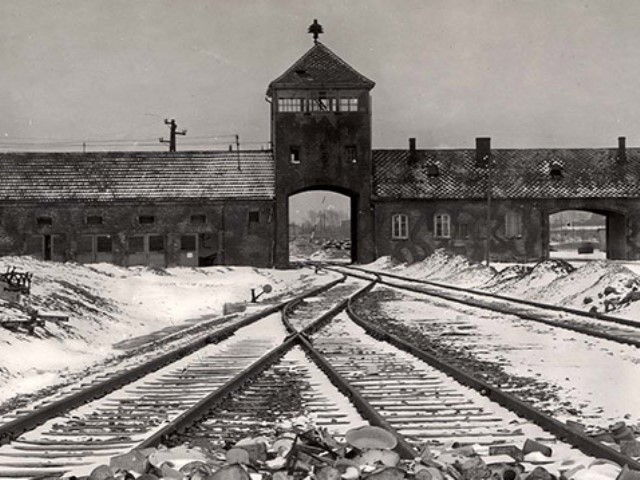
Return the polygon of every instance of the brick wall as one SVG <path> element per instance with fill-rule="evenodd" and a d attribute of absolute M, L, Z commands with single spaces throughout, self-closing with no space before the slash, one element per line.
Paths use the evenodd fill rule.
<path fill-rule="evenodd" d="M 0 205 L 0 255 L 29 254 L 42 258 L 49 256 L 51 260 L 88 262 L 97 261 L 110 261 L 119 265 L 148 264 L 160 266 L 185 265 L 197 266 L 206 257 L 206 261 L 214 264 L 268 266 L 272 265 L 273 213 L 273 201 L 234 200 L 225 202 L 153 203 L 130 203 L 85 205 L 74 203 L 11 205 Z M 101 249 L 110 251 L 96 251 L 99 236 Z M 132 237 L 138 237 L 139 249 L 135 247 L 136 241 Z M 95 221 L 101 217 L 101 223 Z M 156 251 L 149 251 L 150 246 Z"/>

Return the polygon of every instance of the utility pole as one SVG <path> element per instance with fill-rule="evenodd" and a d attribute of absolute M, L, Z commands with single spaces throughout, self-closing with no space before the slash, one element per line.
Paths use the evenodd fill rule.
<path fill-rule="evenodd" d="M 165 141 L 163 137 L 159 138 L 160 143 L 169 143 L 169 152 L 176 152 L 176 135 L 183 135 L 183 136 L 187 134 L 187 130 L 177 131 L 177 125 L 174 119 L 169 120 L 165 118 L 164 123 L 170 127 L 170 139 Z"/>

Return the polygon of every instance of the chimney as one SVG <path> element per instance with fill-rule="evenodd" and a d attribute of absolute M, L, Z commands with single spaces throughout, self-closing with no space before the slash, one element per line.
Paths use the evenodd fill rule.
<path fill-rule="evenodd" d="M 491 154 L 491 137 L 476 137 L 476 166 L 480 167 L 485 168 L 489 165 L 489 161 Z"/>
<path fill-rule="evenodd" d="M 408 164 L 412 164 L 416 163 L 417 159 L 416 148 L 416 139 L 414 138 L 409 138 L 409 151 Z"/>
<path fill-rule="evenodd" d="M 618 138 L 618 160 L 623 161 L 627 160 L 626 159 L 626 137 L 622 136 L 621 136 L 619 137 Z"/>

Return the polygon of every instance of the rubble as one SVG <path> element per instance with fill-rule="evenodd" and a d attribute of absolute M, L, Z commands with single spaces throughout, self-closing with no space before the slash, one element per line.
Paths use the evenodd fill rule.
<path fill-rule="evenodd" d="M 527 439 L 524 445 L 497 445 L 489 446 L 448 444 L 437 450 L 424 445 L 414 459 L 403 459 L 393 450 L 397 445 L 397 438 L 391 433 L 378 427 L 367 426 L 351 429 L 346 433 L 344 441 L 340 441 L 323 428 L 317 429 L 311 423 L 287 422 L 288 431 L 276 425 L 274 437 L 247 437 L 231 445 L 223 441 L 217 443 L 207 440 L 195 440 L 189 445 L 139 449 L 112 458 L 109 464 L 97 466 L 86 475 L 66 478 L 90 480 L 144 480 L 163 479 L 186 480 L 481 480 L 639 480 L 640 473 L 602 459 L 587 461 L 554 458 L 552 449 L 535 439 Z"/>

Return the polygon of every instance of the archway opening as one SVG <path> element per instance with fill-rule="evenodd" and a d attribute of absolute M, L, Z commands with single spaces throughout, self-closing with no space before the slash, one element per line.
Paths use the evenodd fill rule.
<path fill-rule="evenodd" d="M 309 261 L 330 261 L 350 263 L 353 261 L 355 246 L 355 226 L 352 221 L 353 216 L 354 200 L 346 195 L 327 190 L 311 190 L 291 195 L 288 200 L 289 250 L 289 263 Z"/>
<path fill-rule="evenodd" d="M 609 215 L 605 212 L 599 212 L 579 210 L 565 210 L 549 215 L 549 258 L 569 260 L 596 260 L 608 258 L 612 258 L 611 249 L 615 247 L 610 240 L 608 231 Z"/>

